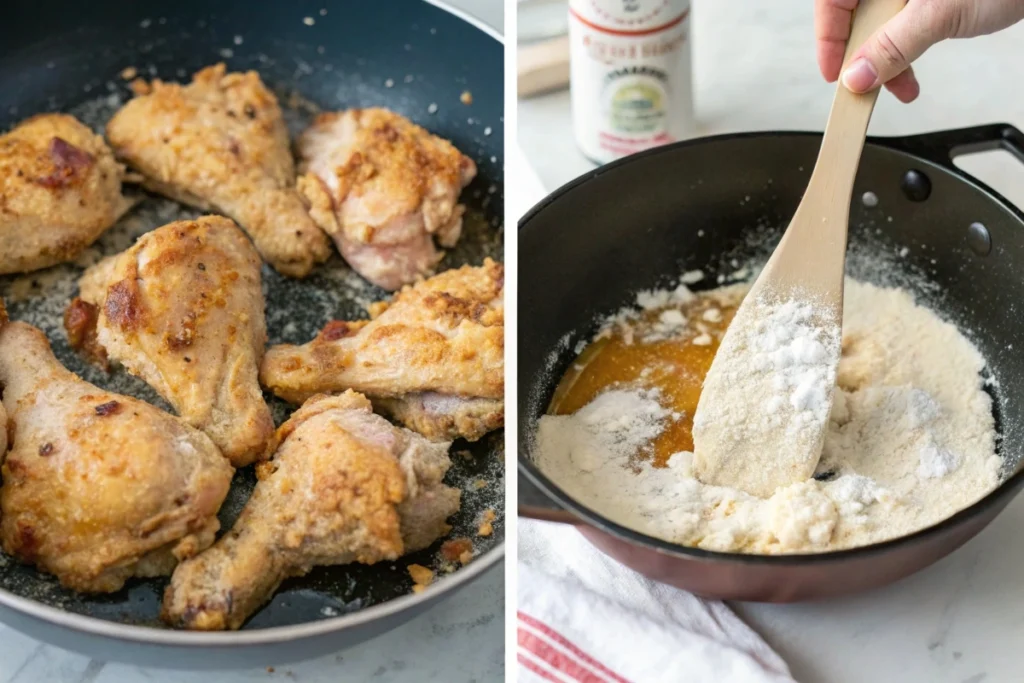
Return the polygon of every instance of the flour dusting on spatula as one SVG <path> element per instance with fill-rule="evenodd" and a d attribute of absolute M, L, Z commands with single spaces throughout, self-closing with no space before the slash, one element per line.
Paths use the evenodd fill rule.
<path fill-rule="evenodd" d="M 727 332 L 707 376 L 694 419 L 694 473 L 703 483 L 735 487 L 767 499 L 780 487 L 809 479 L 817 466 L 831 407 L 840 350 L 840 327 L 828 310 L 797 300 L 776 301 L 763 297 L 740 309 Z"/>

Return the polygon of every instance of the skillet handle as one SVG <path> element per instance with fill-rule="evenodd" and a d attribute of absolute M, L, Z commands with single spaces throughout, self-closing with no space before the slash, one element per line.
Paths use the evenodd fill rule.
<path fill-rule="evenodd" d="M 902 137 L 888 137 L 876 139 L 881 143 L 896 149 L 917 155 L 944 166 L 952 168 L 954 158 L 962 155 L 1001 149 L 1010 153 L 1020 162 L 1024 164 L 1024 133 L 1012 125 L 1004 122 L 973 127 L 948 130 Z"/>
<path fill-rule="evenodd" d="M 559 506 L 543 489 L 533 482 L 532 478 L 520 468 L 517 476 L 518 484 L 518 516 L 543 521 L 554 522 L 575 525 L 583 524 L 582 520 Z"/>

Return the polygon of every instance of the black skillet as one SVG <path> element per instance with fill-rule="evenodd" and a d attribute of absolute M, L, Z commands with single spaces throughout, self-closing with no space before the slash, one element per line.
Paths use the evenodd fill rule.
<path fill-rule="evenodd" d="M 140 76 L 182 81 L 205 65 L 224 60 L 231 69 L 256 69 L 280 97 L 294 135 L 318 106 L 326 110 L 376 105 L 387 106 L 448 139 L 477 162 L 480 176 L 462 195 L 469 208 L 464 239 L 441 266 L 445 268 L 502 256 L 503 165 L 503 49 L 498 35 L 443 8 L 416 0 L 377 2 L 203 2 L 199 0 L 158 0 L 144 3 L 55 1 L 46 3 L 20 2 L 5 7 L 0 29 L 0 131 L 35 113 L 66 110 L 99 129 L 129 92 L 120 72 L 132 66 Z M 296 661 L 349 646 L 396 627 L 452 593 L 501 560 L 504 541 L 502 435 L 496 432 L 473 446 L 457 443 L 452 451 L 469 449 L 474 458 L 455 457 L 448 483 L 463 488 L 463 506 L 451 535 L 473 538 L 477 559 L 418 595 L 412 595 L 407 563 L 439 567 L 437 546 L 391 564 L 322 568 L 289 583 L 238 633 L 186 633 L 163 629 L 157 619 L 164 580 L 136 581 L 114 596 L 82 597 L 63 590 L 52 579 L 0 555 L 0 620 L 35 637 L 100 659 L 176 668 L 249 667 Z M 336 257 L 304 282 L 287 280 L 264 266 L 270 343 L 306 341 L 331 318 L 365 317 L 361 303 L 386 296 L 357 277 Z M 117 372 L 109 376 L 88 366 L 69 349 L 59 319 L 81 268 L 64 266 L 21 278 L 0 278 L 0 295 L 7 298 L 11 316 L 42 326 L 64 364 L 95 383 L 163 404 L 140 382 Z M 199 214 L 164 199 L 151 197 L 99 241 L 96 255 L 114 253 L 127 246 L 135 235 L 175 219 Z M 251 471 L 241 471 L 221 514 L 227 529 L 255 482 Z M 476 516 L 489 507 L 498 513 L 492 537 L 476 537 Z M 289 407 L 274 401 L 275 418 L 284 419 Z M 460 100 L 467 91 L 473 100 L 468 106 Z M 473 484 L 481 478 L 488 484 L 480 490 Z"/>
<path fill-rule="evenodd" d="M 574 358 L 573 347 L 594 335 L 597 319 L 630 304 L 638 290 L 665 285 L 688 269 L 703 268 L 707 287 L 734 272 L 740 263 L 767 256 L 798 205 L 820 146 L 820 135 L 807 133 L 756 133 L 700 139 L 647 152 L 596 170 L 553 193 L 521 220 L 519 232 L 518 415 L 519 515 L 574 525 L 605 554 L 650 577 L 713 598 L 781 602 L 827 597 L 882 585 L 913 573 L 956 549 L 986 526 L 1024 486 L 1024 403 L 1019 398 L 1024 375 L 1024 214 L 988 187 L 954 167 L 952 158 L 961 154 L 1002 148 L 1024 163 L 1024 135 L 1012 126 L 1000 124 L 899 138 L 869 138 L 859 167 L 850 224 L 850 275 L 879 284 L 910 286 L 922 301 L 964 330 L 988 360 L 1003 462 L 1003 484 L 981 500 L 942 523 L 904 538 L 857 549 L 812 555 L 758 556 L 713 552 L 679 546 L 632 531 L 575 502 L 534 466 L 529 457 L 536 421 L 545 411 L 557 382 Z M 878 201 L 860 199 L 870 191 Z"/>

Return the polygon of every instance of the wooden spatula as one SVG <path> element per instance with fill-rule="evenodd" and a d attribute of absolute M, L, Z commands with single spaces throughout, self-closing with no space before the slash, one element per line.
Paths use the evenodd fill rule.
<path fill-rule="evenodd" d="M 855 95 L 840 83 L 837 88 L 819 155 L 807 189 L 786 232 L 732 321 L 705 381 L 695 417 L 693 473 L 704 482 L 742 489 L 752 494 L 768 497 L 780 486 L 810 479 L 817 465 L 827 422 L 827 410 L 816 439 L 802 440 L 798 445 L 786 430 L 761 418 L 772 406 L 739 404 L 764 400 L 764 395 L 755 391 L 750 377 L 738 377 L 732 370 L 744 353 L 751 353 L 749 336 L 735 330 L 756 330 L 754 317 L 766 314 L 761 301 L 812 303 L 815 313 L 814 326 L 821 326 L 823 334 L 838 335 L 841 330 L 845 260 L 850 203 L 855 176 L 878 91 Z M 906 0 L 860 0 L 853 21 L 844 62 L 848 62 L 853 52 L 904 6 Z M 827 388 L 827 404 L 831 406 L 839 344 L 829 350 L 832 382 Z"/>
<path fill-rule="evenodd" d="M 806 192 L 783 238 L 755 284 L 754 288 L 769 287 L 782 292 L 796 288 L 834 303 L 837 312 L 841 314 L 848 221 L 853 185 L 869 122 L 880 89 L 856 95 L 840 83 L 837 88 L 818 157 Z M 853 52 L 905 5 L 905 0 L 861 0 L 855 13 L 844 62 L 848 62 Z"/>

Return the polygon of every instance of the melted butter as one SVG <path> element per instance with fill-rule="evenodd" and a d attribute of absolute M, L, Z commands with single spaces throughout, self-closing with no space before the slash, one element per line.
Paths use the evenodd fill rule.
<path fill-rule="evenodd" d="M 561 380 L 554 393 L 548 413 L 562 415 L 574 413 L 589 403 L 605 390 L 616 388 L 659 389 L 661 405 L 680 414 L 679 419 L 673 420 L 653 445 L 653 465 L 663 468 L 674 453 L 693 450 L 692 425 L 703 382 L 725 331 L 739 304 L 739 296 L 733 300 L 699 294 L 696 299 L 682 305 L 646 312 L 637 320 L 628 325 L 618 325 L 584 349 Z M 660 315 L 664 310 L 679 310 L 686 318 L 686 323 L 667 339 L 643 341 L 655 328 Z M 720 311 L 721 318 L 705 319 L 705 313 L 713 309 Z M 710 337 L 710 344 L 695 344 L 694 340 L 706 334 Z"/>

